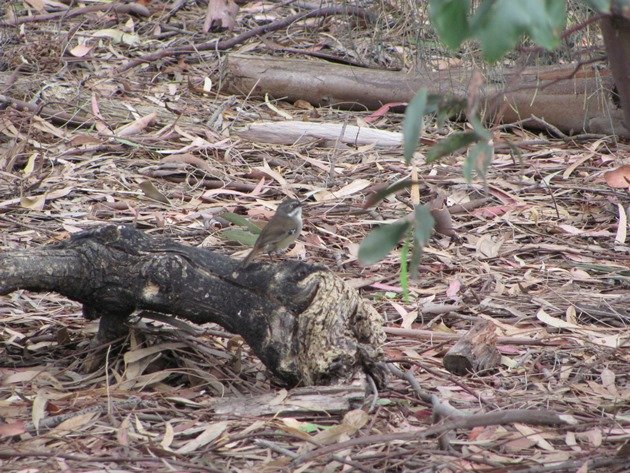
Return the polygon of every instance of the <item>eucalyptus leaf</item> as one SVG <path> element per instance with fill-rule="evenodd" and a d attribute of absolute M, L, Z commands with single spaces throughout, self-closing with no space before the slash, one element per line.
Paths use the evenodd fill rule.
<path fill-rule="evenodd" d="M 434 219 L 429 208 L 424 205 L 415 206 L 414 215 L 413 249 L 409 272 L 413 278 L 417 276 L 421 256 L 424 247 L 431 236 L 435 223 Z"/>
<path fill-rule="evenodd" d="M 490 62 L 494 62 L 501 58 L 505 53 L 514 48 L 523 36 L 528 36 L 537 44 L 547 49 L 551 49 L 557 46 L 560 40 L 560 35 L 566 21 L 566 6 L 564 1 L 556 0 L 483 0 L 480 6 L 470 20 L 471 34 L 480 41 L 485 59 Z"/>
<path fill-rule="evenodd" d="M 414 183 L 414 181 L 410 179 L 405 179 L 382 189 L 369 196 L 363 206 L 364 210 L 365 209 L 372 207 L 385 198 L 389 195 L 397 192 L 403 189 L 411 187 Z"/>
<path fill-rule="evenodd" d="M 423 125 L 423 117 L 426 112 L 427 98 L 427 92 L 426 88 L 421 88 L 416 94 L 408 105 L 405 112 L 403 123 L 404 151 L 405 162 L 409 164 L 417 147 L 420 135 Z"/>
<path fill-rule="evenodd" d="M 477 172 L 481 177 L 485 176 L 486 171 L 492 160 L 494 149 L 487 141 L 483 141 L 476 144 L 470 148 L 464 164 L 464 168 L 463 170 L 465 179 L 470 182 L 473 176 L 473 172 Z"/>
<path fill-rule="evenodd" d="M 221 212 L 220 216 L 224 219 L 235 225 L 246 228 L 252 233 L 259 234 L 261 231 L 260 227 L 259 227 L 241 215 L 231 212 Z"/>
<path fill-rule="evenodd" d="M 408 262 L 407 262 L 409 250 L 409 238 L 406 238 L 401 249 L 400 254 L 400 283 L 402 290 L 402 299 L 404 303 L 409 303 L 409 281 Z"/>
<path fill-rule="evenodd" d="M 470 34 L 468 22 L 468 15 L 470 7 L 470 0 L 431 0 L 429 3 L 429 14 L 432 26 L 434 27 L 440 38 L 450 49 L 457 49 L 461 44 Z"/>
<path fill-rule="evenodd" d="M 414 212 L 414 238 L 422 247 L 429 241 L 435 224 L 435 220 L 432 215 L 430 209 L 424 205 L 416 205 Z"/>
<path fill-rule="evenodd" d="M 388 224 L 384 224 L 371 231 L 364 239 L 360 245 L 358 253 L 358 258 L 361 263 L 365 265 L 374 264 L 382 259 L 397 245 L 407 229 L 409 228 L 410 223 L 404 220 Z"/>
<path fill-rule="evenodd" d="M 238 228 L 226 228 L 217 233 L 218 237 L 228 241 L 236 242 L 244 246 L 253 247 L 258 235 L 252 233 L 246 230 Z"/>
<path fill-rule="evenodd" d="M 484 126 L 481 120 L 478 116 L 469 116 L 469 121 L 472 126 L 474 131 L 478 136 L 486 141 L 490 140 L 491 136 L 490 132 Z"/>
<path fill-rule="evenodd" d="M 430 163 L 444 156 L 448 155 L 477 141 L 480 139 L 479 135 L 474 131 L 469 131 L 467 132 L 462 132 L 452 133 L 431 147 L 426 154 L 426 160 Z"/>

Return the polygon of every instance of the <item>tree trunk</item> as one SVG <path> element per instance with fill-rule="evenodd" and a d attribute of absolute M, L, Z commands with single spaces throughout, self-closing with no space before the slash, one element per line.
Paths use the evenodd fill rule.
<path fill-rule="evenodd" d="M 618 96 L 618 104 L 621 108 L 623 113 L 623 122 L 626 129 L 630 130 L 630 20 L 621 16 L 612 15 L 604 17 L 600 22 L 609 63 Z"/>

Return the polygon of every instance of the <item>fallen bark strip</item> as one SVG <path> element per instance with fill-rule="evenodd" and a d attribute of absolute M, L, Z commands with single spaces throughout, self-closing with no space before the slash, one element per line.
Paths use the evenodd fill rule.
<path fill-rule="evenodd" d="M 235 132 L 238 136 L 251 142 L 280 144 L 291 145 L 302 144 L 309 141 L 324 141 L 328 146 L 333 147 L 338 144 L 346 144 L 354 146 L 373 145 L 379 148 L 388 148 L 401 147 L 403 143 L 403 137 L 402 133 L 338 123 L 326 123 L 295 121 L 275 121 L 271 122 L 253 123 L 248 125 L 242 130 Z"/>
<path fill-rule="evenodd" d="M 98 333 L 93 341 L 93 347 L 106 345 L 128 334 L 128 317 L 136 310 L 149 310 L 177 316 L 199 324 L 213 322 L 242 337 L 271 372 L 286 386 L 350 383 L 362 371 L 373 377 L 379 386 L 384 385 L 384 371 L 380 366 L 384 338 L 381 316 L 351 288 L 324 268 L 294 261 L 286 261 L 278 265 L 255 263 L 235 274 L 239 261 L 207 249 L 188 247 L 163 238 L 150 237 L 132 227 L 108 225 L 98 229 L 82 232 L 63 242 L 41 248 L 0 253 L 0 295 L 20 289 L 56 292 L 83 304 L 83 315 L 90 320 L 100 318 Z M 95 356 L 87 362 L 85 368 L 92 370 L 100 366 L 102 359 Z"/>
<path fill-rule="evenodd" d="M 551 465 L 543 465 L 521 469 L 515 469 L 511 471 L 514 473 L 542 473 L 582 471 L 586 472 L 597 471 L 603 468 L 616 467 L 615 471 L 621 472 L 626 471 L 630 471 L 630 460 L 621 456 L 613 457 L 600 457 L 594 458 L 586 458 L 575 460 L 570 460 L 563 462 L 555 463 Z M 612 469 L 604 471 L 613 471 Z"/>
<path fill-rule="evenodd" d="M 272 392 L 259 395 L 243 397 L 227 397 L 218 399 L 210 404 L 216 415 L 231 418 L 237 416 L 247 416 L 251 418 L 264 416 L 283 417 L 293 417 L 306 415 L 314 413 L 325 413 L 329 416 L 343 414 L 354 408 L 361 406 L 365 399 L 365 389 L 359 385 L 336 386 L 311 388 L 296 388 L 286 393 L 285 397 L 280 400 L 278 392 Z"/>
<path fill-rule="evenodd" d="M 394 327 L 384 327 L 383 329 L 386 334 L 418 338 L 425 340 L 446 341 L 453 340 L 457 341 L 463 337 L 466 333 L 452 333 L 434 332 L 429 330 L 413 329 L 405 329 Z M 555 336 L 549 336 L 544 339 L 532 339 L 524 337 L 507 337 L 503 336 L 497 338 L 497 343 L 502 344 L 540 346 L 561 346 L 566 343 L 560 340 L 555 341 L 551 338 L 563 338 L 563 336 L 557 335 Z"/>
<path fill-rule="evenodd" d="M 107 455 L 99 456 L 95 454 L 86 455 L 72 454 L 55 451 L 18 451 L 11 447 L 8 451 L 0 451 L 0 459 L 31 458 L 46 458 L 61 459 L 83 463 L 131 463 L 136 467 L 144 463 L 160 463 L 163 468 L 165 463 L 170 466 L 177 466 L 181 468 L 181 471 L 201 471 L 205 473 L 223 473 L 225 470 L 214 469 L 206 464 L 202 469 L 194 463 L 182 461 L 181 459 L 171 458 L 166 459 L 160 456 L 154 454 L 141 456 L 139 455 L 122 455 L 119 453 L 116 455 Z M 82 464 L 78 469 L 85 469 Z"/>

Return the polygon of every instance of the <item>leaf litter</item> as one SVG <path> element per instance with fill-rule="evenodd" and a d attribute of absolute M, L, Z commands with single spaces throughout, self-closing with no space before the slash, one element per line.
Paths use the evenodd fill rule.
<path fill-rule="evenodd" d="M 202 29 L 203 9 L 196 5 L 177 12 L 176 18 L 189 18 L 198 30 L 186 32 L 154 17 L 116 23 L 99 14 L 30 23 L 23 39 L 6 47 L 9 71 L 19 68 L 30 76 L 19 75 L 4 94 L 17 94 L 31 83 L 50 83 L 55 93 L 46 105 L 71 114 L 73 126 L 58 122 L 53 115 L 9 108 L 0 117 L 0 243 L 3 251 L 37 247 L 67 238 L 72 233 L 106 223 L 129 224 L 193 245 L 205 245 L 227 254 L 240 254 L 255 234 L 251 232 L 284 196 L 294 193 L 308 199 L 304 232 L 297 250 L 286 256 L 324 265 L 357 286 L 387 320 L 386 356 L 414 377 L 422 388 L 464 412 L 495 412 L 514 408 L 551 409 L 572 421 L 561 427 L 509 423 L 454 430 L 450 437 L 451 450 L 440 450 L 435 438 L 419 435 L 431 426 L 431 406 L 406 379 L 391 378 L 388 387 L 364 406 L 362 386 L 303 388 L 286 391 L 275 385 L 241 339 L 216 326 L 171 326 L 156 314 L 142 313 L 122 348 L 110 350 L 106 366 L 89 375 L 80 370 L 97 324 L 84 320 L 78 305 L 59 296 L 20 291 L 0 297 L 0 438 L 0 464 L 3 471 L 75 469 L 218 471 L 340 470 L 382 471 L 540 471 L 556 464 L 557 469 L 621 471 L 628 466 L 627 443 L 630 436 L 630 254 L 627 240 L 629 144 L 605 139 L 578 144 L 564 140 L 544 140 L 524 130 L 496 132 L 495 142 L 524 142 L 519 160 L 497 148 L 484 185 L 463 179 L 463 153 L 428 164 L 421 161 L 428 148 L 421 145 L 411 166 L 405 165 L 401 147 L 339 141 L 339 135 L 370 122 L 374 136 L 400 137 L 402 118 L 386 107 L 374 113 L 319 109 L 299 103 L 225 96 L 213 90 L 215 65 L 185 60 L 164 61 L 160 76 L 150 67 L 116 72 L 118 61 L 179 44 Z M 444 231 L 433 234 L 422 254 L 418 278 L 410 281 L 405 301 L 400 280 L 400 246 L 372 267 L 357 264 L 357 245 L 378 223 L 402 218 L 419 197 L 421 205 L 433 202 Z M 490 376 L 456 377 L 443 369 L 441 358 L 451 344 L 479 318 L 494 324 L 503 358 L 499 371 Z M 287 119 L 337 131 L 333 140 L 319 137 L 270 143 L 243 133 L 265 124 L 275 130 Z M 320 42 L 340 54 L 357 55 L 345 46 L 361 32 L 347 28 L 347 17 L 330 20 Z M 234 27 L 245 31 L 246 18 L 273 20 L 287 15 L 287 7 L 254 5 L 241 9 Z M 373 207 L 363 205 L 380 189 L 406 179 L 413 181 L 412 193 L 401 187 Z M 444 133 L 462 132 L 456 123 L 440 129 L 429 125 L 420 143 L 436 143 Z M 311 32 L 295 30 L 291 40 L 309 44 Z M 419 433 L 413 441 L 396 439 L 396 434 Z M 380 55 L 382 67 L 398 59 Z M 19 11 L 23 2 L 10 2 Z"/>

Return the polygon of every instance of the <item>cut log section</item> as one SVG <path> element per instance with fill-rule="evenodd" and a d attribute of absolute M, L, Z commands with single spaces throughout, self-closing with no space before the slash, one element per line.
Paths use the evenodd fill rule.
<path fill-rule="evenodd" d="M 163 238 L 149 237 L 132 227 L 109 225 L 77 234 L 67 241 L 37 249 L 0 254 L 0 295 L 17 290 L 54 291 L 83 304 L 83 313 L 87 319 L 100 319 L 98 332 L 92 343 L 95 347 L 106 345 L 128 333 L 127 318 L 138 308 L 174 315 L 199 324 L 212 322 L 243 338 L 279 382 L 287 386 L 346 383 L 362 372 L 372 376 L 379 386 L 385 385 L 382 364 L 384 335 L 381 317 L 356 291 L 323 267 L 288 260 L 277 265 L 254 263 L 248 269 L 236 271 L 239 261 L 207 249 L 188 247 Z M 100 366 L 100 360 L 93 359 L 85 366 L 89 370 Z"/>
<path fill-rule="evenodd" d="M 494 330 L 494 326 L 490 323 L 483 321 L 472 327 L 446 354 L 443 359 L 444 367 L 450 372 L 456 375 L 461 376 L 471 373 L 476 374 L 487 374 L 495 369 L 500 362 L 501 357 L 496 346 L 497 337 Z"/>

